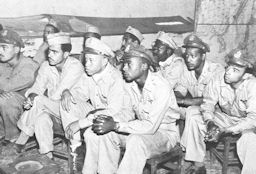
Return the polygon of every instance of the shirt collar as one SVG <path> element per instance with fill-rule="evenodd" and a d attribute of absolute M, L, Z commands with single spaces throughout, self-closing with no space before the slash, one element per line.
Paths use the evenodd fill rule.
<path fill-rule="evenodd" d="M 169 65 L 173 62 L 174 56 L 175 58 L 174 54 L 169 57 L 163 62 L 159 62 L 159 65 L 162 67 L 164 67 Z"/>
<path fill-rule="evenodd" d="M 151 91 L 152 89 L 153 74 L 151 71 L 148 71 L 148 75 L 145 83 L 143 89 L 142 93 L 146 90 L 147 91 Z M 136 82 L 133 82 L 132 87 L 136 93 L 141 93 L 138 91 L 140 91 Z"/>

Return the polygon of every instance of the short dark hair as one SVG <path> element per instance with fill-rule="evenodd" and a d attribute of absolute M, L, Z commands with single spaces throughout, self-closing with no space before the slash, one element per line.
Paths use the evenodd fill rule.
<path fill-rule="evenodd" d="M 69 43 L 65 44 L 61 44 L 61 50 L 64 52 L 70 52 L 72 49 L 72 45 Z"/>

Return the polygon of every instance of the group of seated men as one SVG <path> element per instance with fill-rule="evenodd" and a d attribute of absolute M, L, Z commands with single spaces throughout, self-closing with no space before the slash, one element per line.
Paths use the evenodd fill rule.
<path fill-rule="evenodd" d="M 193 173 L 200 174 L 207 173 L 204 164 L 207 141 L 218 141 L 219 136 L 224 133 L 241 134 L 240 138 L 237 142 L 237 152 L 243 165 L 242 174 L 251 174 L 256 173 L 256 167 L 254 163 L 256 135 L 256 91 L 256 80 L 253 74 L 255 66 L 254 59 L 249 57 L 245 49 L 235 48 L 226 56 L 226 67 L 210 61 L 206 58 L 206 53 L 210 51 L 210 47 L 195 34 L 188 35 L 185 39 L 182 47 L 177 45 L 170 34 L 160 31 L 151 49 L 144 48 L 141 44 L 143 37 L 139 30 L 129 26 L 123 35 L 121 48 L 115 52 L 101 40 L 100 31 L 94 27 L 88 27 L 84 37 L 83 50 L 80 59 L 69 56 L 72 48 L 70 35 L 62 32 L 53 24 L 47 24 L 44 31 L 43 42 L 33 60 L 22 55 L 21 49 L 24 45 L 22 39 L 16 32 L 3 28 L 0 33 L 0 115 L 0 126 L 1 146 L 11 145 L 17 153 L 21 153 L 30 137 L 35 136 L 39 145 L 39 152 L 48 158 L 53 159 L 53 134 L 59 129 L 63 129 L 66 137 L 70 140 L 75 172 L 86 174 L 142 174 L 147 159 L 153 156 L 171 150 L 179 141 L 185 153 L 183 169 L 183 173 Z M 178 126 L 175 122 L 179 119 L 185 119 L 185 128 L 180 138 Z M 125 147 L 125 152 L 120 162 L 121 147 Z M 78 161 L 84 158 L 84 163 Z M 86 147 L 82 146 L 83 139 Z M 83 129 L 83 137 L 80 136 Z M 83 150 L 87 151 L 84 156 Z"/>

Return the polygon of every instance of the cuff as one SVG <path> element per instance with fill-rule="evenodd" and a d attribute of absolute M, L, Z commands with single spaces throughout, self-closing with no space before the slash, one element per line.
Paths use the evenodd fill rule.
<path fill-rule="evenodd" d="M 86 118 L 79 120 L 78 122 L 80 129 L 88 127 L 92 125 L 92 121 Z"/>

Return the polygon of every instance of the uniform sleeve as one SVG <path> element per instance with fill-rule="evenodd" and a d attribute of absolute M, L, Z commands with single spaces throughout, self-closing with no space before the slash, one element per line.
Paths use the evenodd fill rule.
<path fill-rule="evenodd" d="M 218 89 L 220 86 L 220 80 L 218 79 L 212 79 L 207 85 L 203 94 L 203 102 L 200 107 L 201 107 L 202 115 L 203 113 L 203 118 L 205 121 L 209 119 L 213 119 L 214 117 L 215 106 L 218 102 L 219 91 Z"/>
<path fill-rule="evenodd" d="M 7 91 L 11 91 L 15 92 L 26 89 L 32 85 L 34 81 L 35 75 L 35 73 L 38 67 L 38 64 L 36 63 L 27 63 L 29 64 L 24 64 L 24 66 L 20 69 L 19 73 L 18 73 L 8 80 L 6 80 L 6 85 L 4 86 L 4 90 Z"/>
<path fill-rule="evenodd" d="M 72 63 L 63 73 L 61 76 L 62 76 L 62 78 L 58 86 L 58 87 L 55 92 L 52 96 L 53 99 L 59 100 L 63 91 L 66 89 L 71 89 L 78 81 L 84 72 L 84 70 L 82 64 L 79 61 Z"/>
<path fill-rule="evenodd" d="M 48 63 L 46 62 L 42 64 L 39 69 L 38 72 L 36 79 L 32 87 L 28 89 L 26 93 L 25 94 L 26 98 L 30 93 L 35 93 L 39 95 L 43 95 L 46 89 L 46 87 L 48 80 L 47 76 L 47 72 L 49 72 L 48 65 L 47 65 Z"/>
<path fill-rule="evenodd" d="M 171 101 L 176 103 L 176 100 L 173 93 L 170 93 L 173 91 L 169 88 L 164 86 L 161 86 L 161 90 L 157 90 L 152 94 L 154 95 L 151 102 L 153 102 L 147 107 L 149 108 L 143 108 L 143 113 L 138 113 L 141 114 L 146 114 L 142 116 L 138 116 L 138 118 L 142 118 L 143 119 L 138 119 L 127 122 L 120 122 L 119 132 L 123 132 L 135 134 L 154 134 L 158 129 L 164 117 L 170 106 Z"/>
<path fill-rule="evenodd" d="M 169 68 L 165 75 L 165 77 L 168 81 L 171 87 L 172 90 L 177 84 L 180 80 L 183 70 L 184 66 L 182 60 L 178 59 L 177 58 L 171 68 Z"/>
<path fill-rule="evenodd" d="M 235 133 L 239 133 L 244 131 L 246 130 L 255 129 L 256 127 L 256 95 L 255 91 L 256 87 L 256 82 L 255 80 L 250 83 L 248 83 L 247 87 L 248 99 L 246 103 L 246 108 L 247 106 L 246 112 L 247 116 L 243 119 L 236 125 L 228 128 L 231 131 Z"/>

